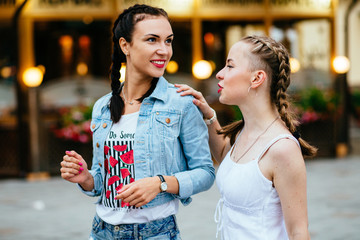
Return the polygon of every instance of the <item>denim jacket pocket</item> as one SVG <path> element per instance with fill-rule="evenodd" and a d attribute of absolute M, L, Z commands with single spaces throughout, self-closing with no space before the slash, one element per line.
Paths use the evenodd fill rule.
<path fill-rule="evenodd" d="M 161 137 L 169 138 L 173 139 L 179 137 L 180 113 L 171 111 L 156 111 L 155 114 L 156 124 L 155 122 L 155 127 L 157 134 Z"/>

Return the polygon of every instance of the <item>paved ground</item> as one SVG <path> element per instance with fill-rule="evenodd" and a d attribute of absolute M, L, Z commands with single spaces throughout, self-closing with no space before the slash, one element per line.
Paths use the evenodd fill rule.
<path fill-rule="evenodd" d="M 44 182 L 28 182 L 24 180 L 0 180 L 0 240 L 7 240 L 23 239 L 32 240 L 52 240 L 63 239 L 70 240 L 87 239 L 94 211 L 93 199 L 81 194 L 74 185 L 62 180 L 58 176 Z M 341 159 L 322 159 L 307 161 L 308 181 L 308 197 L 310 229 L 312 240 L 351 240 L 360 239 L 360 156 Z M 178 216 L 178 220 L 183 240 L 204 240 L 215 239 L 216 226 L 213 220 L 213 215 L 219 194 L 215 184 L 209 191 L 196 195 L 189 207 L 181 207 Z"/>

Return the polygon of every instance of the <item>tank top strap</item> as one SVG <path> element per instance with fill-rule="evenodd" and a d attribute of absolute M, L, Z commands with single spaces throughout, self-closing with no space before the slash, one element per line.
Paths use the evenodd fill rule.
<path fill-rule="evenodd" d="M 271 146 L 277 142 L 282 139 L 290 139 L 296 142 L 300 149 L 301 147 L 298 141 L 293 135 L 287 134 L 282 134 L 278 136 L 268 143 L 260 154 L 258 158 L 257 159 L 258 163 L 260 161 L 263 156 L 268 150 Z"/>

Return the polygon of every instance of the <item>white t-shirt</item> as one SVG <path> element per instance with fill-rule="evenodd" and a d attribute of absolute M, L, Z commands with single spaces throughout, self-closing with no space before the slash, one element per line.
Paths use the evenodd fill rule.
<path fill-rule="evenodd" d="M 103 183 L 103 196 L 102 201 L 96 207 L 96 211 L 99 217 L 104 221 L 112 225 L 142 223 L 164 218 L 177 213 L 179 202 L 177 199 L 152 208 L 137 208 L 134 206 L 130 206 L 126 203 L 114 199 L 118 191 L 125 185 L 133 182 L 135 178 L 135 172 L 133 148 L 134 144 L 137 121 L 139 116 L 139 112 L 135 112 L 127 115 L 123 115 L 118 123 L 113 124 L 107 137 L 104 146 L 104 164 L 103 164 L 105 175 Z"/>

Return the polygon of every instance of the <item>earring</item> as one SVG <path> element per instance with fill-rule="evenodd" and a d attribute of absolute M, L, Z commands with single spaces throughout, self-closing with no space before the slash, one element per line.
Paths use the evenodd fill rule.
<path fill-rule="evenodd" d="M 251 88 L 251 86 L 249 86 L 248 90 L 248 94 L 250 92 Z"/>

